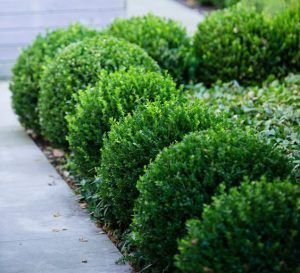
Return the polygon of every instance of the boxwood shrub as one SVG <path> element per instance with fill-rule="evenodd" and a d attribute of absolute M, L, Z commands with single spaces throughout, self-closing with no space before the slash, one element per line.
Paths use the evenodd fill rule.
<path fill-rule="evenodd" d="M 171 78 L 167 75 L 164 76 L 157 72 L 146 71 L 144 68 L 137 68 L 133 67 L 128 70 L 122 69 L 112 73 L 104 70 L 100 73 L 100 79 L 98 83 L 84 91 L 80 91 L 76 96 L 77 103 L 75 113 L 67 116 L 69 133 L 68 134 L 69 147 L 72 154 L 71 158 L 73 169 L 82 176 L 87 177 L 93 177 L 95 174 L 95 168 L 100 166 L 100 150 L 102 146 L 102 140 L 104 133 L 108 132 L 111 124 L 112 120 L 117 120 L 136 109 L 139 104 L 143 104 L 149 101 L 166 101 L 180 96 L 181 92 Z"/>
<path fill-rule="evenodd" d="M 202 100 L 218 112 L 222 111 L 227 113 L 232 120 L 246 126 L 254 128 L 259 132 L 259 136 L 269 143 L 281 147 L 292 161 L 294 166 L 293 173 L 296 177 L 300 178 L 300 150 L 299 152 L 300 141 L 300 75 L 290 75 L 281 82 L 277 80 L 270 83 L 266 83 L 262 88 L 256 87 L 245 88 L 234 82 L 222 84 L 218 84 L 209 89 L 206 88 L 201 85 L 195 86 L 196 92 L 194 96 Z"/>
<path fill-rule="evenodd" d="M 102 152 L 101 167 L 98 171 L 99 176 L 103 179 L 99 187 L 99 201 L 98 215 L 102 217 L 106 224 L 123 230 L 127 228 L 131 221 L 133 213 L 132 209 L 135 200 L 138 195 L 136 187 L 136 183 L 140 175 L 143 174 L 144 166 L 154 159 L 161 149 L 176 141 L 181 140 L 185 134 L 192 131 L 206 129 L 222 121 L 222 117 L 217 117 L 202 104 L 197 103 L 189 105 L 172 101 L 162 104 L 158 102 L 139 108 L 134 114 L 129 116 L 112 126 L 110 132 L 104 140 Z"/>
<path fill-rule="evenodd" d="M 197 66 L 196 79 L 209 85 L 219 80 L 226 81 L 236 80 L 245 85 L 253 85 L 262 83 L 271 74 L 280 77 L 299 69 L 299 51 L 300 47 L 299 43 L 300 31 L 299 8 L 293 8 L 286 11 L 270 17 L 265 15 L 263 12 L 258 12 L 254 6 L 249 5 L 237 5 L 229 9 L 215 12 L 200 23 L 194 38 L 194 53 L 197 61 Z"/>
<path fill-rule="evenodd" d="M 252 181 L 264 175 L 268 178 L 285 177 L 289 175 L 291 168 L 288 161 L 279 150 L 274 149 L 273 146 L 261 141 L 254 133 L 236 128 L 226 129 L 218 128 L 190 134 L 183 141 L 163 150 L 159 155 L 147 168 L 144 174 L 137 183 L 137 187 L 140 193 L 135 205 L 133 222 L 132 226 L 133 232 L 133 243 L 137 248 L 137 256 L 147 265 L 152 264 L 153 272 L 173 272 L 173 257 L 177 250 L 177 239 L 185 234 L 184 224 L 189 219 L 201 215 L 203 205 L 209 203 L 213 195 L 218 192 L 219 184 L 224 183 L 227 188 L 238 185 L 242 181 L 244 176 L 248 176 Z"/>
<path fill-rule="evenodd" d="M 299 234 L 300 217 L 299 210 L 300 190 L 299 185 L 293 185 L 287 181 L 283 182 L 276 180 L 272 183 L 267 183 L 264 178 L 254 183 L 244 182 L 240 188 L 232 188 L 228 194 L 223 194 L 213 199 L 212 205 L 205 208 L 201 220 L 190 220 L 187 225 L 188 229 L 188 234 L 179 244 L 180 255 L 177 256 L 176 263 L 181 272 L 188 273 L 213 272 L 217 273 L 230 272 L 254 272 L 267 273 L 298 272 L 300 267 L 299 256 L 300 232 Z"/>
<path fill-rule="evenodd" d="M 12 93 L 12 98 L 13 108 L 19 117 L 20 121 L 27 129 L 31 129 L 38 133 L 40 132 L 40 129 L 38 116 L 37 105 L 40 88 L 39 81 L 46 62 L 53 58 L 57 52 L 66 46 L 76 41 L 81 40 L 86 37 L 96 36 L 97 32 L 79 24 L 75 24 L 65 29 L 57 29 L 53 31 L 47 31 L 45 35 L 39 34 L 36 38 L 33 43 L 23 50 L 17 60 L 13 68 L 13 73 L 10 86 Z"/>
<path fill-rule="evenodd" d="M 147 51 L 149 55 L 155 59 L 162 68 L 168 70 L 169 72 L 177 82 L 187 82 L 189 79 L 189 69 L 193 68 L 189 66 L 189 56 L 190 40 L 185 29 L 180 24 L 175 21 L 170 19 L 166 19 L 150 14 L 149 15 L 132 17 L 128 19 L 121 19 L 119 18 L 114 21 L 107 30 L 108 33 L 117 37 L 123 38 L 140 46 Z"/>
<path fill-rule="evenodd" d="M 65 119 L 65 114 L 74 111 L 74 100 L 71 96 L 80 90 L 84 90 L 90 85 L 95 84 L 99 79 L 99 74 L 100 70 L 105 68 L 109 71 L 115 71 L 121 68 L 128 68 L 133 65 L 142 66 L 147 70 L 160 71 L 156 62 L 150 58 L 148 54 L 138 46 L 131 44 L 124 40 L 120 40 L 115 37 L 102 37 L 90 38 L 69 46 L 60 52 L 46 67 L 41 80 L 41 92 L 38 105 L 42 130 L 42 134 L 55 146 L 62 147 L 67 147 L 66 134 L 67 136 L 67 123 Z"/>
<path fill-rule="evenodd" d="M 280 9 L 273 11 L 274 15 L 274 20 L 270 23 L 272 23 L 272 30 L 270 33 L 272 36 L 272 41 L 270 44 L 273 55 L 277 61 L 278 61 L 279 65 L 274 66 L 272 73 L 279 76 L 284 75 L 288 73 L 299 73 L 300 69 L 300 5 L 300 1 L 296 0 L 290 0 L 288 4 Z"/>

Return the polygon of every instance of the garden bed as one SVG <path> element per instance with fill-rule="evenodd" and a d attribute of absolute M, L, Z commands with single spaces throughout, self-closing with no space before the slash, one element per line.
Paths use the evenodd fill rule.
<path fill-rule="evenodd" d="M 267 10 L 242 4 L 214 12 L 200 23 L 194 36 L 190 37 L 182 26 L 176 22 L 151 15 L 116 20 L 104 31 L 98 32 L 77 24 L 65 30 L 55 30 L 37 38 L 34 43 L 22 52 L 15 66 L 11 86 L 14 108 L 24 126 L 34 131 L 32 136 L 58 171 L 75 191 L 80 193 L 93 218 L 101 224 L 135 268 L 144 272 L 240 272 L 246 268 L 248 272 L 254 272 L 258 266 L 262 272 L 292 272 L 298 268 L 296 244 L 300 235 L 295 231 L 299 225 L 300 217 L 297 205 L 299 200 L 299 146 L 300 142 L 299 89 L 299 64 L 300 6 L 291 6 L 283 12 L 266 16 Z M 206 238 L 213 227 L 212 237 Z M 276 221 L 277 216 L 284 221 Z"/>

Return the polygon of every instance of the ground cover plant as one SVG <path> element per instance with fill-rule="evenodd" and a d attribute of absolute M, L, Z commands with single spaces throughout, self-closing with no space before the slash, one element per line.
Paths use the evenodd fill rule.
<path fill-rule="evenodd" d="M 39 107 L 40 122 L 43 136 L 51 142 L 54 146 L 67 148 L 67 123 L 65 119 L 66 114 L 74 111 L 75 102 L 72 95 L 76 93 L 80 90 L 85 90 L 88 86 L 96 83 L 99 79 L 101 69 L 105 69 L 111 72 L 115 71 L 121 68 L 127 69 L 131 66 L 142 66 L 147 70 L 160 71 L 156 62 L 143 50 L 139 47 L 126 41 L 112 37 L 101 37 L 86 39 L 78 43 L 72 44 L 57 54 L 53 61 L 48 64 L 43 74 L 40 82 L 41 88 L 38 107 Z"/>
<path fill-rule="evenodd" d="M 184 27 L 175 21 L 170 19 L 166 19 L 150 14 L 149 15 L 132 17 L 128 19 L 117 19 L 107 28 L 107 33 L 114 36 L 125 39 L 140 46 L 147 51 L 148 54 L 156 60 L 162 69 L 166 69 L 178 83 L 187 82 L 189 81 L 189 69 L 192 69 L 189 62 L 189 55 L 190 39 Z"/>
<path fill-rule="evenodd" d="M 279 147 L 283 149 L 287 155 L 294 163 L 293 174 L 300 179 L 300 153 L 299 149 L 300 143 L 300 75 L 290 75 L 281 82 L 277 80 L 271 83 L 267 83 L 261 88 L 257 87 L 245 88 L 234 82 L 214 86 L 210 89 L 206 89 L 202 84 L 195 88 L 196 92 L 195 97 L 199 98 L 203 100 L 217 111 L 225 111 L 233 121 L 252 128 L 256 129 L 261 137 L 267 142 Z"/>
<path fill-rule="evenodd" d="M 230 272 L 234 273 L 243 272 L 259 272 L 263 273 L 290 272 L 298 272 L 300 264 L 298 259 L 299 253 L 300 235 L 299 231 L 300 219 L 299 209 L 300 191 L 299 185 L 293 185 L 287 181 L 283 182 L 276 180 L 269 184 L 264 178 L 259 181 L 250 183 L 246 181 L 238 188 L 231 189 L 227 195 L 224 191 L 220 196 L 214 197 L 212 205 L 205 208 L 201 220 L 191 220 L 187 223 L 188 235 L 180 241 L 179 246 L 180 253 L 176 258 L 176 264 L 181 272 L 188 273 L 213 272 L 217 273 Z"/>
<path fill-rule="evenodd" d="M 13 107 L 20 121 L 25 128 L 34 130 L 36 133 L 40 133 L 40 128 L 37 107 L 38 98 L 40 90 L 40 84 L 39 84 L 43 70 L 47 62 L 53 58 L 55 54 L 66 46 L 72 43 L 83 39 L 87 37 L 92 37 L 98 35 L 96 31 L 86 27 L 77 23 L 68 27 L 67 29 L 61 29 L 59 28 L 53 31 L 47 31 L 45 35 L 38 35 L 32 44 L 31 44 L 21 52 L 12 70 L 13 74 L 10 85 L 10 88 L 12 92 L 12 99 Z"/>
<path fill-rule="evenodd" d="M 172 101 L 162 104 L 158 102 L 146 105 L 146 108 L 142 107 L 133 114 L 127 117 L 111 127 L 111 130 L 104 139 L 102 153 L 101 166 L 97 173 L 101 179 L 98 192 L 99 202 L 98 212 L 106 224 L 124 231 L 129 225 L 131 221 L 133 212 L 132 211 L 134 201 L 138 195 L 136 184 L 139 176 L 143 174 L 144 166 L 154 159 L 161 149 L 176 141 L 181 140 L 185 134 L 193 131 L 206 129 L 215 126 L 223 121 L 222 117 L 215 116 L 205 105 L 197 103 L 193 104 L 184 104 Z"/>
<path fill-rule="evenodd" d="M 181 90 L 177 88 L 170 76 L 155 72 L 147 71 L 143 68 L 132 67 L 128 70 L 122 69 L 112 73 L 105 70 L 100 71 L 100 78 L 99 82 L 85 90 L 79 92 L 76 96 L 76 107 L 75 112 L 67 116 L 68 124 L 68 139 L 71 155 L 71 164 L 73 171 L 82 177 L 89 178 L 93 178 L 96 172 L 95 169 L 100 166 L 102 142 L 104 134 L 108 132 L 112 122 L 118 120 L 135 110 L 138 106 L 147 102 L 156 101 L 165 101 L 175 99 L 181 95 Z"/>
<path fill-rule="evenodd" d="M 248 132 L 243 129 L 236 128 L 224 129 L 220 125 L 220 128 L 189 134 L 183 141 L 164 149 L 154 161 L 148 165 L 144 174 L 136 184 L 140 194 L 135 204 L 132 228 L 133 232 L 132 237 L 133 244 L 137 247 L 136 257 L 145 265 L 150 267 L 150 272 L 174 272 L 173 263 L 173 257 L 177 252 L 177 241 L 185 232 L 184 225 L 187 219 L 200 216 L 204 205 L 210 203 L 213 195 L 217 193 L 221 182 L 228 188 L 239 185 L 245 175 L 252 179 L 258 179 L 263 175 L 270 179 L 277 177 L 287 177 L 291 169 L 288 161 L 281 151 L 275 149 L 270 145 L 262 141 L 252 132 Z"/>

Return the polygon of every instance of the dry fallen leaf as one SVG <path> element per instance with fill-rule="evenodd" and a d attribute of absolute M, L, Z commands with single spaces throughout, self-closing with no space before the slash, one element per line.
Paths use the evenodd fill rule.
<path fill-rule="evenodd" d="M 58 212 L 57 212 L 53 214 L 53 217 L 60 217 L 62 215 Z"/>
<path fill-rule="evenodd" d="M 47 184 L 50 186 L 53 186 L 57 184 L 55 183 L 57 182 L 53 181 Z"/>
<path fill-rule="evenodd" d="M 69 177 L 70 175 L 71 174 L 67 171 L 63 171 L 63 176 L 65 177 Z"/>
<path fill-rule="evenodd" d="M 62 157 L 66 154 L 61 150 L 57 149 L 54 149 L 53 152 L 52 151 L 54 157 Z"/>
<path fill-rule="evenodd" d="M 52 232 L 58 232 L 68 230 L 65 228 L 60 228 L 62 229 L 58 228 L 54 228 L 53 227 Z"/>
<path fill-rule="evenodd" d="M 83 202 L 85 203 L 80 203 L 80 207 L 83 209 L 86 209 L 87 207 L 87 203 Z"/>
<path fill-rule="evenodd" d="M 79 237 L 79 241 L 82 242 L 88 242 L 88 240 L 83 238 L 82 236 L 80 239 Z"/>
<path fill-rule="evenodd" d="M 206 272 L 210 273 L 214 273 L 214 270 L 210 268 L 206 267 L 203 267 L 203 271 Z"/>

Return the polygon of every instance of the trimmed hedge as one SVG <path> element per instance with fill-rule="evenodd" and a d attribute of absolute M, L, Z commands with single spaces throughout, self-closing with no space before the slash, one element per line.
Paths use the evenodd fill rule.
<path fill-rule="evenodd" d="M 131 222 L 133 213 L 133 204 L 138 195 L 136 184 L 139 176 L 143 174 L 144 166 L 154 159 L 161 149 L 176 141 L 181 140 L 186 133 L 193 131 L 207 129 L 223 121 L 222 117 L 217 117 L 202 104 L 197 103 L 193 104 L 183 104 L 175 102 L 167 102 L 162 105 L 159 103 L 148 104 L 145 109 L 142 107 L 132 115 L 130 115 L 118 123 L 112 126 L 108 135 L 104 140 L 101 163 L 101 168 L 97 171 L 102 180 L 99 187 L 98 197 L 100 201 L 98 211 L 106 224 L 124 230 L 128 227 Z"/>
<path fill-rule="evenodd" d="M 202 220 L 192 220 L 187 222 L 188 234 L 179 244 L 180 254 L 176 257 L 178 269 L 185 273 L 198 273 L 213 272 L 217 273 L 230 272 L 234 273 L 247 272 L 273 273 L 278 272 L 298 272 L 300 265 L 299 259 L 300 251 L 300 235 L 299 231 L 300 221 L 300 190 L 299 185 L 293 185 L 287 181 L 283 182 L 276 180 L 272 183 L 267 183 L 264 178 L 259 181 L 251 184 L 247 181 L 242 184 L 240 188 L 232 188 L 228 194 L 224 193 L 220 196 L 214 198 L 212 205 L 206 207 L 202 216 Z"/>
<path fill-rule="evenodd" d="M 196 78 L 206 84 L 212 84 L 218 80 L 225 81 L 236 80 L 244 84 L 250 84 L 264 80 L 269 74 L 269 68 L 273 63 L 274 57 L 269 50 L 268 43 L 268 37 L 270 29 L 262 14 L 258 13 L 253 9 L 245 9 L 240 6 L 234 8 L 215 12 L 198 25 L 198 29 L 194 37 L 194 48 L 198 66 Z"/>
<path fill-rule="evenodd" d="M 139 104 L 143 104 L 148 101 L 166 101 L 180 96 L 181 92 L 176 87 L 176 85 L 170 77 L 166 75 L 164 76 L 157 72 L 151 72 L 147 71 L 143 68 L 135 68 L 133 67 L 128 70 L 122 69 L 110 74 L 104 69 L 100 74 L 100 80 L 96 85 L 76 94 L 76 99 L 77 103 L 75 113 L 67 116 L 68 126 L 69 132 L 67 137 L 72 155 L 71 166 L 76 173 L 84 177 L 94 177 L 95 173 L 95 168 L 100 166 L 100 161 L 103 135 L 109 131 L 112 120 L 117 120 L 134 111 Z"/>
<path fill-rule="evenodd" d="M 53 58 L 57 52 L 66 46 L 74 42 L 81 40 L 86 37 L 96 36 L 97 32 L 79 24 L 74 24 L 65 29 L 57 29 L 53 31 L 49 31 L 44 35 L 39 34 L 36 38 L 33 43 L 23 50 L 17 60 L 12 70 L 13 74 L 10 85 L 10 88 L 12 92 L 12 99 L 13 107 L 21 122 L 27 129 L 33 129 L 36 133 L 40 133 L 40 128 L 37 107 L 38 98 L 40 90 L 39 82 L 44 68 L 47 62 Z"/>
<path fill-rule="evenodd" d="M 194 97 L 200 98 L 205 103 L 209 105 L 218 112 L 222 111 L 226 112 L 233 121 L 256 129 L 264 140 L 283 149 L 287 155 L 293 162 L 294 166 L 293 173 L 296 177 L 300 178 L 300 150 L 299 152 L 300 141 L 300 74 L 298 75 L 291 75 L 287 77 L 281 82 L 277 80 L 270 83 L 261 88 L 258 87 L 244 88 L 234 82 L 220 85 L 216 85 L 209 89 L 202 86 L 195 87 L 196 93 Z"/>
<path fill-rule="evenodd" d="M 66 134 L 67 136 L 67 123 L 65 119 L 65 115 L 74 111 L 74 100 L 71 96 L 81 90 L 85 90 L 88 86 L 96 83 L 100 78 L 99 74 L 100 70 L 105 68 L 109 71 L 115 71 L 121 68 L 128 68 L 133 65 L 142 66 L 147 70 L 159 71 L 158 65 L 149 56 L 146 52 L 139 47 L 122 40 L 112 37 L 103 37 L 105 36 L 83 40 L 83 41 L 70 45 L 58 54 L 50 64 L 46 67 L 41 80 L 41 89 L 38 107 L 39 107 L 40 121 L 43 136 L 47 138 L 54 146 L 61 147 L 67 147 Z"/>
<path fill-rule="evenodd" d="M 224 81 L 230 81 L 235 80 L 244 85 L 251 85 L 260 84 L 272 74 L 278 77 L 282 77 L 291 72 L 299 71 L 300 31 L 300 8 L 291 8 L 270 18 L 262 12 L 258 12 L 255 7 L 244 5 L 238 5 L 228 9 L 215 12 L 200 23 L 194 38 L 194 54 L 196 59 L 197 67 L 196 80 L 209 85 L 219 80 Z"/>
<path fill-rule="evenodd" d="M 137 183 L 137 187 L 140 193 L 135 205 L 132 229 L 132 242 L 137 248 L 137 256 L 143 264 L 152 264 L 153 272 L 173 272 L 173 257 L 177 251 L 177 239 L 185 234 L 184 225 L 187 219 L 200 216 L 204 205 L 211 202 L 211 198 L 218 190 L 219 184 L 224 183 L 227 188 L 239 185 L 245 175 L 252 179 L 259 179 L 264 174 L 267 178 L 284 177 L 288 176 L 291 170 L 290 164 L 280 151 L 273 148 L 273 146 L 261 141 L 256 135 L 243 129 L 233 128 L 229 129 L 218 128 L 190 134 L 181 142 L 163 150 L 155 160 L 147 168 L 144 174 Z"/>
<path fill-rule="evenodd" d="M 168 70 L 177 83 L 188 82 L 189 80 L 189 71 L 190 67 L 189 58 L 189 50 L 191 42 L 185 29 L 180 24 L 175 21 L 170 19 L 166 19 L 150 14 L 143 16 L 132 17 L 128 19 L 121 19 L 119 18 L 114 21 L 107 30 L 107 33 L 114 36 L 125 39 L 140 46 L 147 51 L 148 54 L 155 59 L 162 68 Z"/>

